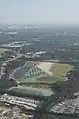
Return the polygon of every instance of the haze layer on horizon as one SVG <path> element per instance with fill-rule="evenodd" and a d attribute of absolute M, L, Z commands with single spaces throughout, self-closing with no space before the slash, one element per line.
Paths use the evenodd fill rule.
<path fill-rule="evenodd" d="M 6 24 L 13 23 L 18 24 L 16 23 L 21 24 L 26 24 L 24 23 L 29 24 L 35 23 L 46 24 L 79 24 L 79 0 L 0 0 L 0 24 Z"/>

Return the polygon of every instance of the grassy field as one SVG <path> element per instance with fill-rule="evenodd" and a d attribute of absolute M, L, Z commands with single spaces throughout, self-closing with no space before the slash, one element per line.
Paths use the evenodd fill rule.
<path fill-rule="evenodd" d="M 37 78 L 37 81 L 43 81 L 41 82 L 45 81 L 48 82 L 52 82 L 64 80 L 65 73 L 69 70 L 70 70 L 71 66 L 68 64 L 52 63 L 51 62 L 51 66 L 48 72 L 50 72 L 51 72 L 53 76 L 50 75 L 50 76 L 45 77 Z M 46 66 L 46 61 L 45 63 L 45 68 L 49 68 L 47 67 Z M 47 70 L 46 69 L 46 71 L 47 71 Z M 51 73 L 49 73 L 49 74 L 50 74 Z"/>
<path fill-rule="evenodd" d="M 50 90 L 46 90 L 39 88 L 34 88 L 25 86 L 27 87 L 18 86 L 20 87 L 13 87 L 9 89 L 10 92 L 14 92 L 18 94 L 18 93 L 28 95 L 29 94 L 30 95 L 43 96 L 50 96 L 55 93 Z"/>
<path fill-rule="evenodd" d="M 37 64 L 34 68 L 33 64 L 32 66 L 30 66 L 31 62 L 28 63 L 22 67 L 18 69 L 13 73 L 12 77 L 16 79 L 17 81 L 22 82 L 32 82 L 30 83 L 34 82 L 32 83 L 36 82 L 34 83 L 38 82 L 42 83 L 40 82 L 48 83 L 52 82 L 52 83 L 57 81 L 61 81 L 64 80 L 64 76 L 67 71 L 70 70 L 71 66 L 68 64 L 53 63 L 49 62 L 39 62 L 39 64 Z M 20 77 L 17 77 L 18 76 Z"/>
<path fill-rule="evenodd" d="M 37 78 L 36 81 L 39 82 L 44 82 L 52 84 L 51 83 L 51 82 L 55 83 L 53 82 L 64 80 L 64 77 L 60 78 L 62 77 L 52 76 L 48 76 L 50 77 L 45 77 Z"/>
<path fill-rule="evenodd" d="M 8 51 L 8 49 L 2 48 L 0 48 L 0 53 L 2 53 L 6 51 Z"/>
<path fill-rule="evenodd" d="M 56 77 L 63 78 L 63 77 L 68 70 L 70 69 L 70 65 L 68 64 L 64 64 L 54 63 L 51 67 L 50 71 L 53 72 L 53 76 Z"/>

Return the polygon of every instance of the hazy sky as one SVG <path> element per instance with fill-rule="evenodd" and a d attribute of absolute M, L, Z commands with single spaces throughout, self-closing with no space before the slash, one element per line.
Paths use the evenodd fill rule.
<path fill-rule="evenodd" d="M 0 0 L 0 23 L 45 23 L 62 24 L 79 24 L 79 0 Z"/>

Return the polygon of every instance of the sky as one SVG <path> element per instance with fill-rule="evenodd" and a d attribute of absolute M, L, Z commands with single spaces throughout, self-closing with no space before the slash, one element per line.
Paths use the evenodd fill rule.
<path fill-rule="evenodd" d="M 28 24 L 32 23 L 37 24 L 37 23 L 44 24 L 79 24 L 79 0 L 0 0 L 0 24 L 5 24 L 9 23 L 7 24 L 13 23 L 24 24 Z"/>

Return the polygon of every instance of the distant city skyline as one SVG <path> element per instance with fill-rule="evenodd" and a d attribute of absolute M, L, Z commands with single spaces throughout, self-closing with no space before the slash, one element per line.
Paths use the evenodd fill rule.
<path fill-rule="evenodd" d="M 0 24 L 79 24 L 79 0 L 0 0 Z"/>

